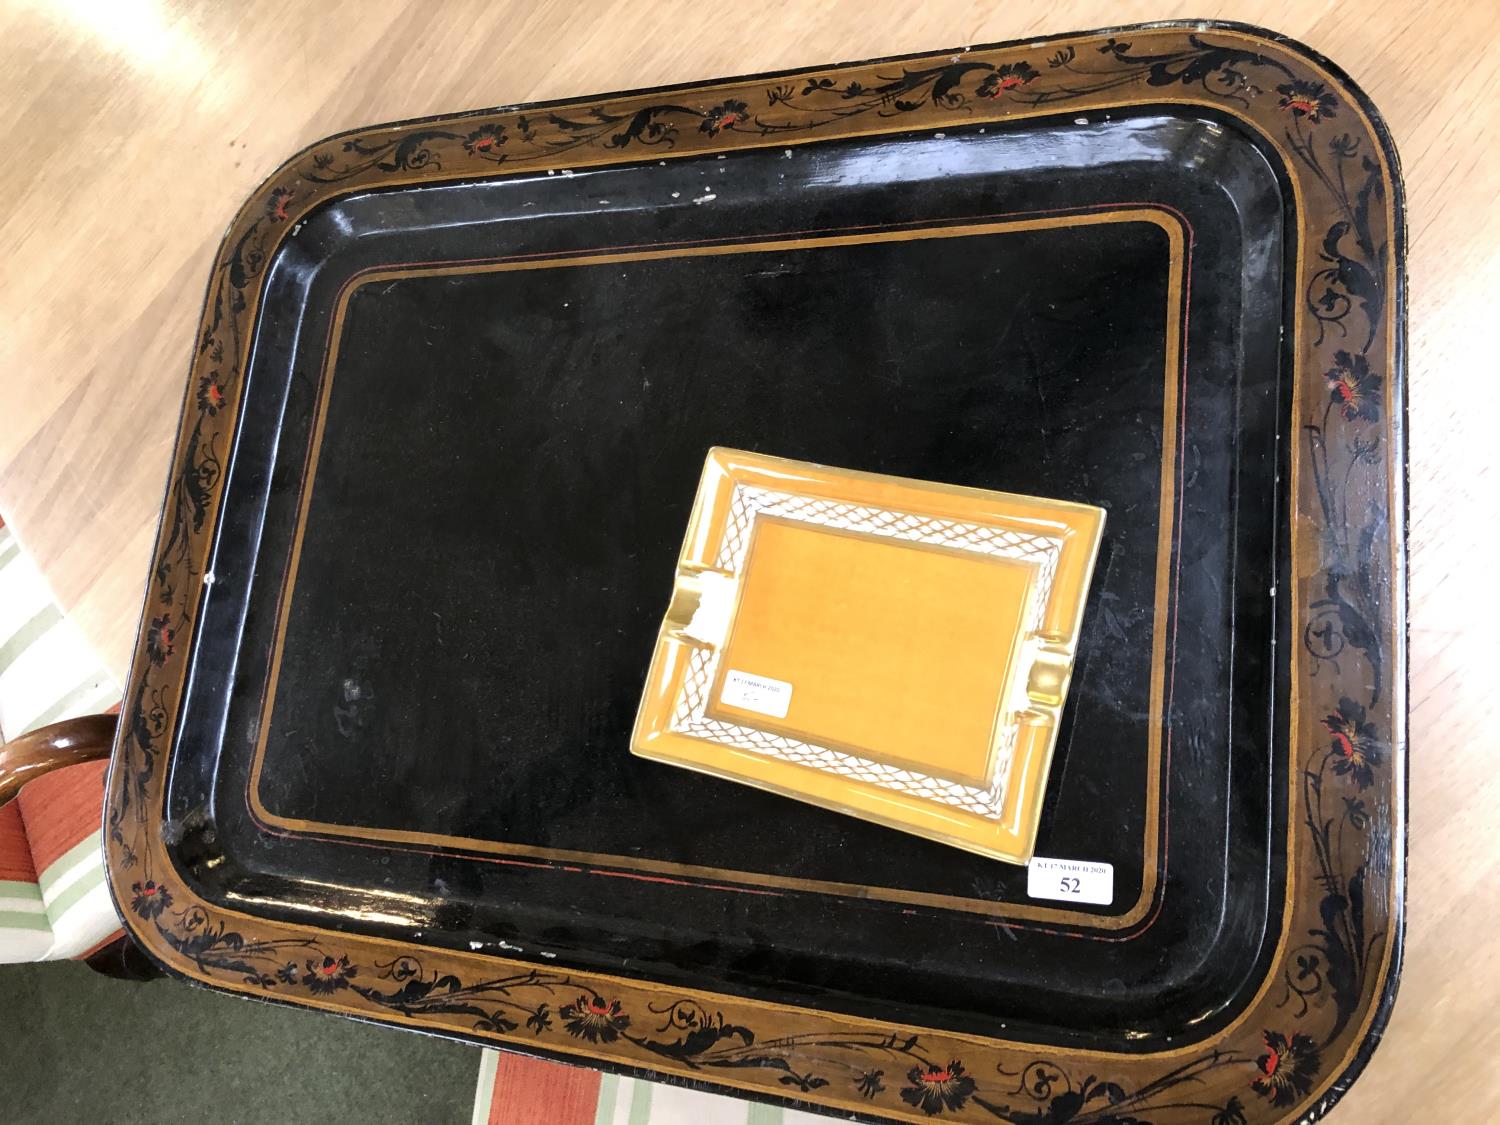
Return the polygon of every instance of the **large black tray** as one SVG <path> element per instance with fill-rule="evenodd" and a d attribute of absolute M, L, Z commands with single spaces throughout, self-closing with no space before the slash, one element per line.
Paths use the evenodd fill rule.
<path fill-rule="evenodd" d="M 108 813 L 115 893 L 140 940 L 171 969 L 220 987 L 881 1116 L 1056 1114 L 1062 1097 L 1156 1118 L 1189 1101 L 1276 1118 L 1338 1089 L 1393 987 L 1400 905 L 1402 620 L 1399 203 L 1389 144 L 1359 95 L 1321 60 L 1255 32 L 1162 27 L 369 129 L 315 145 L 273 176 L 235 221 L 210 288 Z M 1114 865 L 1113 901 L 1088 907 L 1029 897 L 1026 871 L 628 754 L 629 731 L 704 452 L 711 445 L 1106 506 L 1110 515 L 1037 851 Z"/>

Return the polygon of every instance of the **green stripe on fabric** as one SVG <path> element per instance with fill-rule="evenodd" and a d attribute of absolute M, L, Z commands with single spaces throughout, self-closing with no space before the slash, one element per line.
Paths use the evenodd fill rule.
<path fill-rule="evenodd" d="M 87 872 L 73 883 L 55 899 L 47 904 L 47 914 L 55 921 L 89 892 L 103 885 L 105 878 L 105 868 L 101 865 Z"/>
<path fill-rule="evenodd" d="M 0 570 L 2 570 L 18 556 L 20 552 L 19 543 L 7 533 L 0 536 Z"/>
<path fill-rule="evenodd" d="M 47 932 L 51 930 L 51 925 L 46 915 L 11 911 L 0 911 L 0 930 L 9 929 Z"/>
<path fill-rule="evenodd" d="M 25 881 L 0 880 L 0 899 L 7 898 L 34 900 L 38 902 L 42 902 L 42 896 L 40 888 L 36 883 Z"/>
<path fill-rule="evenodd" d="M 784 1125 L 784 1112 L 782 1108 L 761 1103 L 749 1103 L 746 1125 Z"/>
<path fill-rule="evenodd" d="M 49 892 L 58 879 L 71 871 L 77 863 L 92 854 L 99 858 L 102 866 L 102 844 L 101 831 L 95 830 L 56 860 L 39 876 L 38 885 L 44 893 Z"/>
<path fill-rule="evenodd" d="M 57 721 L 67 712 L 89 696 L 99 694 L 103 687 L 104 674 L 100 672 L 89 677 L 72 689 L 29 722 L 24 733 L 28 733 Z"/>
<path fill-rule="evenodd" d="M 53 603 L 49 603 L 14 633 L 0 648 L 0 675 L 4 674 L 21 654 L 62 619 L 58 607 Z"/>
<path fill-rule="evenodd" d="M 602 1074 L 595 1116 L 595 1125 L 612 1125 L 618 1092 L 619 1077 L 611 1073 Z"/>
<path fill-rule="evenodd" d="M 594 1125 L 612 1125 L 617 1097 L 619 1082 L 618 1076 L 605 1072 L 601 1077 L 594 1121 Z"/>
<path fill-rule="evenodd" d="M 633 1094 L 628 1121 L 628 1125 L 649 1125 L 653 1092 L 653 1084 L 647 1081 L 638 1080 L 633 1083 Z"/>

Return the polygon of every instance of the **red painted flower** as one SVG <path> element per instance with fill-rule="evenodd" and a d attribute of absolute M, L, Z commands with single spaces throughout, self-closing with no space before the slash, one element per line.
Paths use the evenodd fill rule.
<path fill-rule="evenodd" d="M 286 221 L 289 217 L 287 209 L 295 194 L 290 188 L 278 187 L 270 195 L 267 205 L 267 216 L 273 222 Z"/>
<path fill-rule="evenodd" d="M 712 137 L 723 131 L 735 128 L 737 124 L 747 121 L 749 116 L 747 102 L 731 99 L 711 109 L 705 114 L 699 129 Z"/>
<path fill-rule="evenodd" d="M 208 376 L 204 377 L 200 382 L 197 394 L 197 401 L 200 409 L 211 416 L 216 415 L 217 411 L 224 405 L 225 397 L 222 388 L 217 380 L 217 372 L 213 372 Z"/>
<path fill-rule="evenodd" d="M 507 138 L 503 126 L 496 124 L 489 124 L 480 127 L 468 134 L 463 141 L 463 146 L 468 153 L 481 156 L 495 154 L 498 149 L 506 143 Z"/>
<path fill-rule="evenodd" d="M 153 665 L 161 666 L 167 658 L 173 655 L 175 632 L 170 625 L 170 618 L 166 615 L 153 618 L 149 623 L 146 636 L 146 646 L 148 658 Z"/>
<path fill-rule="evenodd" d="M 902 1100 L 929 1115 L 935 1115 L 947 1110 L 961 1110 L 975 1090 L 976 1082 L 966 1074 L 961 1061 L 953 1060 L 945 1066 L 914 1067 L 908 1073 L 908 1085 L 899 1090 Z"/>
<path fill-rule="evenodd" d="M 153 919 L 159 917 L 172 901 L 172 897 L 165 886 L 150 880 L 132 883 L 132 895 L 131 906 L 133 911 L 142 918 Z"/>
<path fill-rule="evenodd" d="M 1315 125 L 1325 118 L 1336 117 L 1337 100 L 1322 82 L 1315 81 L 1295 80 L 1277 87 L 1280 108 L 1290 113 L 1296 118 L 1302 118 Z"/>
<path fill-rule="evenodd" d="M 357 970 L 349 961 L 347 956 L 341 956 L 336 959 L 331 956 L 325 956 L 320 960 L 314 959 L 306 961 L 303 980 L 312 992 L 325 995 L 349 987 L 349 980 L 356 975 Z"/>
<path fill-rule="evenodd" d="M 1253 1089 L 1279 1107 L 1290 1105 L 1309 1094 L 1321 1062 L 1314 1041 L 1305 1034 L 1295 1033 L 1288 1037 L 1279 1032 L 1267 1030 L 1262 1033 L 1267 1052 L 1259 1057 L 1256 1064 L 1260 1074 L 1250 1083 Z"/>
<path fill-rule="evenodd" d="M 1339 406 L 1345 420 L 1377 421 L 1379 416 L 1379 405 L 1383 382 L 1381 376 L 1372 371 L 1365 355 L 1338 349 L 1334 356 L 1335 366 L 1325 373 L 1332 401 Z"/>
<path fill-rule="evenodd" d="M 612 1043 L 629 1027 L 630 1017 L 622 1012 L 622 1006 L 620 1000 L 608 1001 L 597 995 L 581 995 L 575 1002 L 562 1006 L 558 1012 L 568 1032 L 575 1037 L 584 1039 L 592 1043 Z"/>
<path fill-rule="evenodd" d="M 979 97 L 998 98 L 1009 92 L 1021 88 L 1041 76 L 1029 63 L 1023 61 L 1003 65 L 985 77 L 977 89 Z"/>
<path fill-rule="evenodd" d="M 1383 764 L 1383 752 L 1375 724 L 1366 721 L 1366 710 L 1362 705 L 1347 697 L 1340 700 L 1337 712 L 1327 715 L 1322 721 L 1331 738 L 1332 767 L 1335 774 L 1351 777 L 1360 790 L 1367 789 L 1374 781 L 1373 771 Z"/>

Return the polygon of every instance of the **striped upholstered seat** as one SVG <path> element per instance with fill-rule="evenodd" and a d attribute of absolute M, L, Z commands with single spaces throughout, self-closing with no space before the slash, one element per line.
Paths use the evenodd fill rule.
<path fill-rule="evenodd" d="M 116 938 L 121 930 L 104 881 L 100 829 L 106 762 L 89 762 L 52 771 L 29 782 L 15 799 L 0 806 L 0 962 L 83 957 Z M 8 529 L 0 523 L 0 742 L 58 721 L 108 709 L 119 700 L 119 692 L 73 624 L 62 615 L 39 572 Z"/>
<path fill-rule="evenodd" d="M 472 1125 L 827 1125 L 827 1117 L 648 1081 L 602 1074 L 593 1070 L 486 1049 L 482 1053 Z"/>

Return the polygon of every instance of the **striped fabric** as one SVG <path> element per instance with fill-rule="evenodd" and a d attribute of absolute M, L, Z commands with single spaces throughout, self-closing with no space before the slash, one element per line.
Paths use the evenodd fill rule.
<path fill-rule="evenodd" d="M 472 1125 L 825 1125 L 828 1117 L 615 1075 L 488 1049 L 482 1051 Z"/>
<path fill-rule="evenodd" d="M 115 938 L 121 931 L 105 885 L 100 828 L 106 762 L 93 762 L 53 771 L 27 784 L 17 798 L 0 808 L 0 962 L 83 957 Z M 63 719 L 104 711 L 119 700 L 119 692 L 75 626 L 61 614 L 37 568 L 21 549 L 9 529 L 0 524 L 0 740 L 7 740 Z"/>
<path fill-rule="evenodd" d="M 103 711 L 120 698 L 120 689 L 107 674 L 75 625 L 61 613 L 39 570 L 20 547 L 9 528 L 0 526 L 0 739 L 8 740 L 61 719 Z"/>
<path fill-rule="evenodd" d="M 52 936 L 22 820 L 18 800 L 0 806 L 0 961 L 29 961 L 43 958 L 51 948 Z"/>
<path fill-rule="evenodd" d="M 48 773 L 27 784 L 13 804 L 18 806 L 38 878 L 37 885 L 50 929 L 52 942 L 42 959 L 76 958 L 86 956 L 116 936 L 120 929 L 106 883 L 100 824 L 107 761 L 82 763 Z"/>

